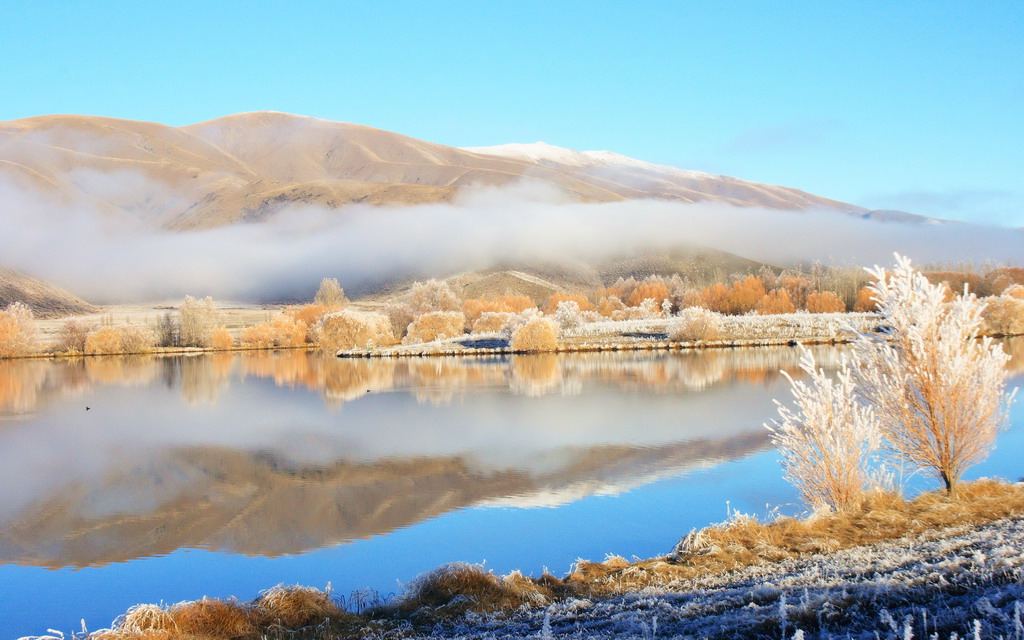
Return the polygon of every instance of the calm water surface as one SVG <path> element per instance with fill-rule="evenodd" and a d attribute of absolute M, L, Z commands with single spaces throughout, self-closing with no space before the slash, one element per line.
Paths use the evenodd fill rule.
<path fill-rule="evenodd" d="M 472 360 L 341 360 L 295 351 L 173 357 L 93 358 L 76 361 L 0 361 L 0 586 L 0 639 L 60 630 L 109 627 L 113 618 L 137 602 L 173 602 L 207 596 L 250 598 L 278 582 L 332 587 L 340 592 L 369 587 L 388 594 L 419 573 L 451 561 L 485 562 L 493 570 L 564 573 L 577 558 L 600 560 L 608 553 L 645 557 L 667 552 L 689 529 L 722 520 L 730 508 L 763 516 L 770 508 L 799 512 L 794 492 L 783 481 L 762 423 L 774 416 L 772 398 L 789 398 L 780 367 L 794 372 L 797 352 L 789 347 L 698 352 L 553 355 Z M 970 475 L 1023 476 L 1024 420 L 1019 406 L 994 455 Z M 1005 346 L 1020 353 L 1012 383 L 1024 387 L 1024 341 L 1017 339 Z M 834 363 L 838 349 L 819 348 L 819 361 Z"/>

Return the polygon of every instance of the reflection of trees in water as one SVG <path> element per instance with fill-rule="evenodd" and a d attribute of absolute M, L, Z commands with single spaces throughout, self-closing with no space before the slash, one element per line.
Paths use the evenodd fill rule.
<path fill-rule="evenodd" d="M 190 405 L 194 406 L 204 402 L 211 404 L 215 403 L 221 391 L 229 385 L 233 359 L 232 355 L 219 353 L 208 356 L 188 356 L 180 359 L 180 370 L 182 394 Z"/>
<path fill-rule="evenodd" d="M 1007 366 L 1011 374 L 1017 374 L 1024 373 L 1024 336 L 1009 338 L 1002 341 L 1003 349 L 1012 357 Z"/>
<path fill-rule="evenodd" d="M 518 395 L 524 395 L 530 397 L 542 396 L 560 389 L 563 378 L 563 373 L 559 361 L 559 357 L 554 354 L 539 354 L 533 355 L 513 356 L 511 360 L 512 374 L 510 384 L 511 390 Z"/>
<path fill-rule="evenodd" d="M 84 359 L 86 373 L 91 382 L 103 385 L 113 385 L 129 387 L 148 385 L 158 377 L 161 370 L 160 363 L 155 358 L 132 356 L 92 356 Z"/>
<path fill-rule="evenodd" d="M 0 361 L 0 412 L 27 413 L 36 408 L 46 380 L 48 371 L 47 363 L 36 361 Z"/>

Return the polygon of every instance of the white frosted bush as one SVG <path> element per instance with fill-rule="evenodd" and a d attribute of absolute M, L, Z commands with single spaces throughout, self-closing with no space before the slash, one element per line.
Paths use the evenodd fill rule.
<path fill-rule="evenodd" d="M 805 502 L 815 508 L 841 510 L 856 506 L 870 478 L 869 464 L 872 456 L 879 446 L 879 426 L 872 407 L 860 404 L 854 393 L 855 386 L 853 370 L 843 359 L 835 380 L 830 379 L 822 369 L 817 368 L 813 353 L 803 347 L 799 366 L 809 378 L 809 383 L 794 379 L 784 370 L 783 375 L 790 381 L 795 410 L 775 401 L 781 418 L 765 426 L 771 431 L 773 443 L 781 453 L 786 479 L 796 487 Z"/>
<path fill-rule="evenodd" d="M 671 341 L 714 340 L 720 336 L 722 327 L 722 315 L 718 313 L 699 307 L 688 307 L 669 320 L 666 331 Z"/>
<path fill-rule="evenodd" d="M 1006 394 L 1006 367 L 1009 357 L 990 337 L 979 338 L 984 303 L 968 292 L 947 303 L 945 286 L 930 283 L 922 273 L 913 269 L 909 259 L 896 255 L 896 268 L 891 271 L 878 267 L 868 270 L 876 281 L 870 287 L 889 340 L 863 334 L 856 339 L 854 367 L 860 395 L 876 409 L 888 447 L 899 458 L 936 475 L 951 493 L 967 467 L 985 458 L 1006 420 L 1012 394 Z"/>

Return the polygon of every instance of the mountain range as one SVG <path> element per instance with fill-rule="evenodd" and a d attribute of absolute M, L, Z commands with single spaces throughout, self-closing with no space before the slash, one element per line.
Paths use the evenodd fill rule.
<path fill-rule="evenodd" d="M 857 216 L 906 221 L 919 218 L 902 212 L 878 212 L 790 188 L 654 164 L 605 151 L 574 151 L 541 143 L 468 148 L 449 147 L 374 128 L 275 112 L 257 112 L 232 115 L 184 127 L 92 116 L 48 115 L 0 123 L 0 177 L 61 204 L 85 204 L 116 219 L 125 217 L 159 229 L 201 229 L 264 220 L 283 207 L 297 203 L 319 205 L 333 209 L 352 204 L 415 204 L 451 201 L 460 188 L 471 185 L 504 186 L 528 179 L 548 185 L 573 202 L 611 202 L 644 198 L 688 202 L 712 202 L 786 210 L 826 209 Z"/>

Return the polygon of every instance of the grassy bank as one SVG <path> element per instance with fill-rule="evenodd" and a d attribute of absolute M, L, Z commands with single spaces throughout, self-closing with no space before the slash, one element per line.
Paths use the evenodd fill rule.
<path fill-rule="evenodd" d="M 847 512 L 813 514 L 804 519 L 780 518 L 766 523 L 744 515 L 688 534 L 670 555 L 631 563 L 620 557 L 580 563 L 566 576 L 525 577 L 517 572 L 499 577 L 478 566 L 459 563 L 443 566 L 414 580 L 400 597 L 384 603 L 373 594 L 356 593 L 347 599 L 320 590 L 303 587 L 275 587 L 251 602 L 206 599 L 164 607 L 143 604 L 131 610 L 110 629 L 90 634 L 93 640 L 288 638 L 340 639 L 372 636 L 402 638 L 433 634 L 443 637 L 478 637 L 487 633 L 501 637 L 552 636 L 552 612 L 561 612 L 562 618 L 591 618 L 603 631 L 585 636 L 627 636 L 612 623 L 622 618 L 622 608 L 648 599 L 655 609 L 652 629 L 649 613 L 641 638 L 662 635 L 658 630 L 658 599 L 699 598 L 711 585 L 728 586 L 746 574 L 761 576 L 761 583 L 745 587 L 741 606 L 725 598 L 702 603 L 701 616 L 764 606 L 777 614 L 743 619 L 755 636 L 778 637 L 780 628 L 837 632 L 805 605 L 788 615 L 784 589 L 764 581 L 771 574 L 780 586 L 793 577 L 795 566 L 813 566 L 806 589 L 826 580 L 824 568 L 844 557 L 868 557 L 866 573 L 881 566 L 872 554 L 882 553 L 889 563 L 895 548 L 912 549 L 932 543 L 957 553 L 965 547 L 941 542 L 988 528 L 994 533 L 984 538 L 1003 559 L 991 567 L 990 587 L 1001 580 L 1022 582 L 1024 555 L 1018 544 L 1008 551 L 998 539 L 1009 525 L 1024 515 L 1024 486 L 989 480 L 964 483 L 954 495 L 931 491 L 907 500 L 894 493 L 870 492 L 858 508 Z M 949 580 L 965 580 L 963 561 L 920 558 L 921 551 L 904 551 L 903 567 L 930 562 L 951 572 L 949 577 L 932 576 L 932 595 L 962 594 L 963 589 Z M 664 611 L 662 633 L 671 631 L 664 621 L 671 618 L 683 626 L 693 623 L 698 612 L 677 607 Z M 947 621 L 942 628 L 933 621 L 933 629 L 945 638 L 961 622 Z M 728 628 L 721 625 L 709 637 L 730 637 Z M 994 609 L 1014 605 L 1005 598 L 988 603 Z M 904 623 L 893 622 L 893 636 L 900 632 Z M 873 607 L 873 625 L 883 607 Z M 1012 630 L 1013 620 L 998 612 Z M 842 633 L 842 611 L 835 617 Z"/>

